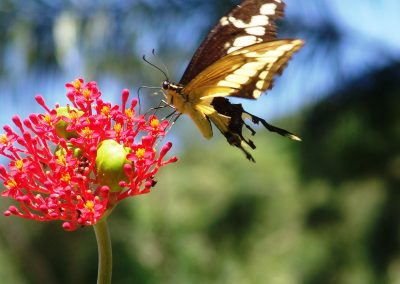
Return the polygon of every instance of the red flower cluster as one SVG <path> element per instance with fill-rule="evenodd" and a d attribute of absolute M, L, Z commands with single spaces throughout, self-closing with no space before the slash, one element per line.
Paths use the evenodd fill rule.
<path fill-rule="evenodd" d="M 13 121 L 19 131 L 15 131 L 9 126 L 4 126 L 4 134 L 0 134 L 0 154 L 9 160 L 8 169 L 0 165 L 0 177 L 4 182 L 5 189 L 2 193 L 2 197 L 10 197 L 18 202 L 18 206 L 10 206 L 4 214 L 8 216 L 13 215 L 41 221 L 62 220 L 64 230 L 74 230 L 80 226 L 94 225 L 104 214 L 112 209 L 118 201 L 128 197 L 149 192 L 151 187 L 155 185 L 154 177 L 160 167 L 177 160 L 176 156 L 165 160 L 165 156 L 172 146 L 170 142 L 166 143 L 158 153 L 155 149 L 156 142 L 163 136 L 168 125 L 167 121 L 160 122 L 155 116 L 137 116 L 134 109 L 137 103 L 134 98 L 127 107 L 129 90 L 122 91 L 122 107 L 102 101 L 101 94 L 95 82 L 84 83 L 83 79 L 78 79 L 66 85 L 68 91 L 67 96 L 72 105 L 50 109 L 39 95 L 35 99 L 47 112 L 43 114 L 31 114 L 28 119 L 22 121 L 15 115 Z"/>

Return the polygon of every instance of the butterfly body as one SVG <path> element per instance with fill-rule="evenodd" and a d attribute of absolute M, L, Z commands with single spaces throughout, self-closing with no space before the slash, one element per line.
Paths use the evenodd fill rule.
<path fill-rule="evenodd" d="M 173 106 L 180 113 L 188 115 L 198 127 L 204 137 L 208 139 L 212 137 L 212 129 L 209 121 L 207 116 L 212 115 L 211 107 L 207 101 L 201 100 L 198 98 L 201 96 L 196 96 L 193 94 L 185 94 L 183 91 L 183 86 L 181 85 L 173 84 L 167 81 L 162 84 L 165 91 L 166 91 L 167 103 Z M 210 108 L 210 111 L 207 109 Z"/>
<path fill-rule="evenodd" d="M 168 81 L 164 81 L 162 86 L 169 104 L 182 114 L 187 114 L 195 123 L 205 138 L 213 137 L 212 124 L 216 126 L 225 137 L 230 144 L 241 149 L 249 160 L 255 161 L 245 147 L 255 148 L 253 141 L 244 137 L 242 131 L 244 125 L 254 136 L 255 132 L 244 120 L 248 119 L 256 124 L 260 123 L 269 130 L 296 140 L 301 140 L 296 136 L 283 129 L 271 125 L 261 118 L 246 112 L 240 104 L 232 104 L 227 98 L 236 97 L 250 99 L 256 99 L 264 92 L 272 87 L 274 76 L 281 73 L 292 55 L 303 46 L 303 41 L 298 39 L 276 39 L 274 20 L 282 16 L 284 4 L 281 0 L 245 0 L 217 23 L 196 52 L 178 84 L 174 84 Z"/>

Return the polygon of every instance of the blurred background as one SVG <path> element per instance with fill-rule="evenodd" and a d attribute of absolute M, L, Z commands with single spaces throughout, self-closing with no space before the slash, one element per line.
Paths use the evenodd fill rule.
<path fill-rule="evenodd" d="M 257 163 L 249 163 L 241 152 L 227 145 L 225 138 L 218 134 L 210 141 L 205 141 L 188 117 L 180 118 L 166 138 L 174 142 L 173 154 L 180 157 L 180 162 L 161 169 L 156 189 L 150 194 L 124 201 L 109 219 L 114 249 L 113 283 L 361 283 L 400 283 L 400 49 L 400 1 L 396 0 L 319 0 L 287 1 L 286 16 L 279 24 L 279 38 L 303 38 L 307 44 L 292 60 L 282 76 L 277 79 L 273 90 L 256 102 L 244 102 L 246 109 L 301 136 L 304 142 L 297 143 L 260 129 L 254 139 L 258 147 L 253 153 Z M 119 104 L 121 90 L 128 87 L 134 95 L 140 85 L 159 86 L 164 76 L 141 59 L 144 54 L 157 65 L 167 67 L 171 81 L 178 81 L 199 43 L 216 21 L 239 1 L 173 0 L 102 1 L 86 0 L 0 0 L 0 125 L 10 124 L 13 113 L 26 117 L 29 113 L 43 111 L 35 104 L 34 95 L 41 93 L 49 105 L 66 102 L 64 84 L 78 77 L 97 81 L 106 99 Z M 0 222 L 0 278 L 2 283 L 93 283 L 97 273 L 97 249 L 92 228 L 85 228 L 71 233 L 63 232 L 60 223 L 44 223 L 1 217 Z M 141 95 L 143 109 L 156 105 L 163 98 L 146 89 Z M 3 198 L 0 205 L 3 212 L 11 202 Z"/>

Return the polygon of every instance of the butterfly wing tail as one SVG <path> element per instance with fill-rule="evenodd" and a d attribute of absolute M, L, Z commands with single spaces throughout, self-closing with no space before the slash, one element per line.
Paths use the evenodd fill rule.
<path fill-rule="evenodd" d="M 301 141 L 301 138 L 294 134 L 286 130 L 275 126 L 270 124 L 263 119 L 245 111 L 243 112 L 250 116 L 252 121 L 255 124 L 259 124 L 261 121 L 261 123 L 267 130 L 271 131 L 288 138 L 297 141 Z M 252 132 L 253 136 L 255 133 L 255 132 L 253 129 L 254 133 Z M 246 125 L 246 127 L 248 127 L 249 128 L 250 127 Z"/>

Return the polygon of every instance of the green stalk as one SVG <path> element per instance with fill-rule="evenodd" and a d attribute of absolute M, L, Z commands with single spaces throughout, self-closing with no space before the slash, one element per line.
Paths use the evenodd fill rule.
<path fill-rule="evenodd" d="M 112 272 L 112 253 L 111 240 L 106 220 L 106 218 L 103 218 L 97 222 L 93 227 L 95 232 L 98 248 L 98 271 L 97 284 L 111 284 Z"/>

